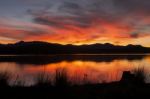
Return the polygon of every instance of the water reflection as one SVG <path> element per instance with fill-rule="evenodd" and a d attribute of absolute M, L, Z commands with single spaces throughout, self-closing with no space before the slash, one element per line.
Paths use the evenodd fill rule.
<path fill-rule="evenodd" d="M 108 82 L 117 81 L 121 79 L 122 73 L 124 71 L 131 71 L 136 68 L 144 66 L 145 70 L 150 73 L 150 55 L 144 55 L 146 56 L 140 55 L 135 55 L 131 56 L 127 55 L 113 55 L 109 56 L 105 55 L 91 55 L 93 56 L 87 55 L 74 55 L 70 56 L 64 55 L 66 56 L 35 56 L 10 56 L 12 57 L 5 56 L 1 56 L 0 61 L 0 72 L 8 72 L 12 75 L 11 76 L 10 84 L 13 84 L 16 78 L 23 82 L 27 85 L 35 84 L 36 82 L 36 78 L 38 74 L 44 72 L 51 77 L 51 80 L 54 80 L 55 74 L 57 69 L 61 68 L 65 68 L 67 71 L 67 76 L 70 82 L 74 84 L 80 84 L 84 83 L 86 76 L 86 80 L 87 80 L 91 83 L 95 83 Z M 149 81 L 149 79 L 146 80 Z"/>

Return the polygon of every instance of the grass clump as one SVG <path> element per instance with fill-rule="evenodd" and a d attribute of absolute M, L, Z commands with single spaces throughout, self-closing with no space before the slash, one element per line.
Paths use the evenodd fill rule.
<path fill-rule="evenodd" d="M 71 85 L 70 84 L 68 80 L 67 71 L 65 68 L 64 68 L 60 68 L 56 70 L 55 81 L 55 86 L 62 87 Z"/>
<path fill-rule="evenodd" d="M 4 87 L 9 86 L 8 83 L 8 82 L 10 78 L 10 74 L 6 72 L 1 72 L 0 75 L 0 87 Z"/>
<path fill-rule="evenodd" d="M 140 68 L 138 68 L 133 71 L 134 75 L 134 83 L 137 84 L 144 84 L 146 80 L 146 73 L 144 67 Z"/>
<path fill-rule="evenodd" d="M 52 82 L 49 76 L 49 75 L 44 72 L 41 73 L 40 72 L 36 78 L 36 85 L 35 86 L 43 87 L 44 86 L 45 87 L 52 86 Z"/>

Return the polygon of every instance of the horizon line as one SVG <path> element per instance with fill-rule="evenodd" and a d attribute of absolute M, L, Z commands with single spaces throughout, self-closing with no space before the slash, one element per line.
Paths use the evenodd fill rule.
<path fill-rule="evenodd" d="M 115 46 L 128 46 L 132 45 L 135 46 L 139 46 L 143 47 L 150 48 L 150 47 L 141 45 L 139 44 L 132 44 L 122 45 L 109 43 L 99 43 L 85 44 L 73 44 L 69 43 L 71 44 L 67 43 L 66 44 L 58 43 L 50 42 L 37 40 L 31 41 L 27 41 L 22 40 L 12 43 L 5 43 L 7 44 L 3 43 L 0 43 L 2 45 L 16 44 L 19 43 L 23 42 L 26 43 L 37 42 L 41 42 L 45 43 L 52 44 L 65 45 L 63 46 L 67 45 L 78 46 L 84 46 L 84 45 L 88 46 L 98 44 L 104 45 L 109 44 Z"/>

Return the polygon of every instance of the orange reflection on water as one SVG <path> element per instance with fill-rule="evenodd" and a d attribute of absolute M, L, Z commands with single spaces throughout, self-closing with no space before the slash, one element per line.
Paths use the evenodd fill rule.
<path fill-rule="evenodd" d="M 67 72 L 70 79 L 72 79 L 78 76 L 78 79 L 83 79 L 85 75 L 86 75 L 89 81 L 94 83 L 101 82 L 109 82 L 119 80 L 121 79 L 122 73 L 124 71 L 131 71 L 135 68 L 136 68 L 141 65 L 142 60 L 138 61 L 134 60 L 135 61 L 121 60 L 115 60 L 111 62 L 102 62 L 84 61 L 74 61 L 68 62 L 70 61 L 64 61 L 57 63 L 51 63 L 47 65 L 43 66 L 34 67 L 30 67 L 26 68 L 26 72 L 27 71 L 31 73 L 36 73 L 45 71 L 46 72 L 52 75 L 54 75 L 56 70 L 60 68 L 64 68 L 67 69 Z M 147 60 L 144 60 L 145 64 Z M 150 57 L 148 58 L 145 59 L 150 59 Z"/>
<path fill-rule="evenodd" d="M 98 62 L 94 61 L 83 61 L 79 60 L 69 61 L 63 61 L 54 63 L 50 63 L 46 65 L 42 65 L 24 64 L 19 64 L 11 62 L 0 62 L 0 72 L 5 71 L 12 72 L 10 73 L 18 74 L 20 77 L 20 79 L 28 83 L 35 83 L 35 78 L 39 73 L 44 72 L 49 75 L 52 79 L 55 77 L 56 70 L 61 68 L 65 68 L 67 70 L 68 78 L 71 82 L 76 84 L 82 83 L 85 77 L 89 82 L 94 83 L 108 82 L 117 81 L 121 79 L 123 71 L 131 71 L 135 69 L 136 68 L 144 66 L 145 70 L 148 72 L 150 72 L 150 56 L 147 56 L 142 59 L 133 60 L 121 59 L 115 59 L 112 61 L 103 61 Z"/>

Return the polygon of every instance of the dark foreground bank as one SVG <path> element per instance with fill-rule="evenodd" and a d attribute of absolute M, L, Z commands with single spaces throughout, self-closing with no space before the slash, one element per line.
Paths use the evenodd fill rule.
<path fill-rule="evenodd" d="M 60 98 L 65 99 L 112 99 L 117 98 L 121 99 L 134 98 L 143 98 L 150 97 L 150 85 L 148 84 L 147 84 L 140 86 L 133 85 L 127 84 L 129 85 L 118 83 L 120 82 L 116 82 L 116 83 L 105 84 L 89 85 L 76 86 L 66 87 L 13 87 L 1 88 L 1 96 L 0 94 L 1 99 L 62 99 Z"/>

